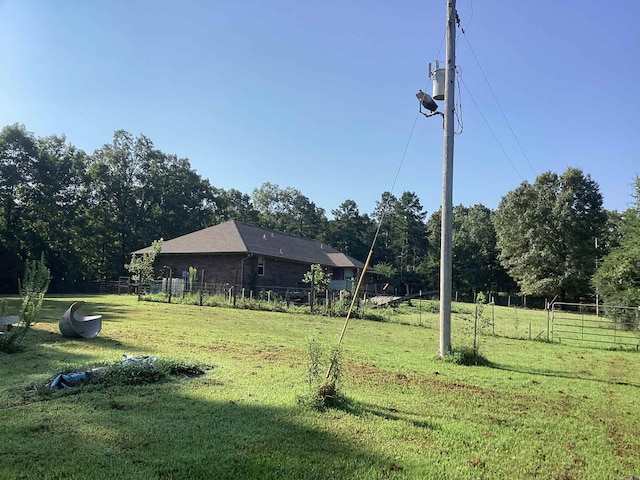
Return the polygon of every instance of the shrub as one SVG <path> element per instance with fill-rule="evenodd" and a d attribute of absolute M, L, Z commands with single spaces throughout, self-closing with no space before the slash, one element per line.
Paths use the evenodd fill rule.
<path fill-rule="evenodd" d="M 311 338 L 308 345 L 307 372 L 307 389 L 306 393 L 298 396 L 298 403 L 304 406 L 315 410 L 322 411 L 327 408 L 336 407 L 344 403 L 345 398 L 340 388 L 341 364 L 341 351 L 339 347 L 335 347 L 329 352 L 328 356 L 323 353 L 323 349 L 320 343 L 313 338 Z M 323 375 L 323 370 L 321 366 L 324 360 L 328 360 L 327 374 Z"/>
<path fill-rule="evenodd" d="M 20 309 L 18 326 L 0 335 L 0 351 L 7 353 L 12 353 L 20 350 L 20 344 L 22 340 L 31 327 L 37 323 L 42 304 L 50 282 L 50 270 L 45 266 L 44 254 L 42 254 L 39 261 L 33 260 L 25 262 L 25 270 L 23 282 L 19 282 L 19 292 L 22 297 L 22 301 Z M 6 302 L 0 308 L 5 312 L 1 314 L 6 316 Z"/>
<path fill-rule="evenodd" d="M 442 359 L 442 361 L 459 365 L 472 366 L 486 366 L 491 363 L 485 357 L 478 353 L 473 348 L 465 347 L 461 347 L 455 348 L 454 346 Z"/>

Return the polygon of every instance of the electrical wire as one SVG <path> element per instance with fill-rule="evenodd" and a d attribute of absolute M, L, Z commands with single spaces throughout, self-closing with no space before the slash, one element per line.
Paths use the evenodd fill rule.
<path fill-rule="evenodd" d="M 458 124 L 457 128 L 454 132 L 454 135 L 461 135 L 464 129 L 463 120 L 462 107 L 461 88 L 461 84 L 460 84 L 462 76 L 461 68 L 459 66 L 455 66 L 457 74 L 455 76 L 458 91 L 455 97 L 456 102 L 454 109 L 454 113 L 456 117 Z"/>
<path fill-rule="evenodd" d="M 461 29 L 464 37 L 467 43 L 472 54 L 475 59 L 486 82 L 502 115 L 510 130 L 522 154 L 530 168 L 535 177 L 537 174 L 530 161 L 519 140 L 500 103 L 494 90 L 491 85 L 487 76 L 471 44 L 467 35 L 463 29 Z"/>
<path fill-rule="evenodd" d="M 381 211 L 378 223 L 370 249 L 361 274 L 357 283 L 349 309 L 348 309 L 344 324 L 337 342 L 337 347 L 339 347 L 343 339 L 360 290 L 361 284 L 369 265 L 373 252 L 376 243 L 387 211 L 392 198 L 392 194 L 394 190 L 412 137 L 421 111 L 417 111 L 402 155 L 390 190 L 390 194 L 385 203 Z M 326 373 L 325 382 L 330 378 L 331 372 L 335 366 L 333 360 Z M 445 31 L 436 58 L 439 56 L 446 38 L 446 29 Z M 462 129 L 461 119 L 459 117 L 459 124 Z M 430 76 L 426 87 L 432 80 Z M 428 87 L 424 90 L 428 91 Z"/>
<path fill-rule="evenodd" d="M 478 111 L 488 127 L 502 151 L 521 181 L 525 181 L 522 176 L 517 169 L 515 165 L 498 138 L 495 132 L 489 123 L 487 119 L 472 95 L 467 86 L 464 82 L 464 80 L 461 80 L 462 85 L 464 86 L 469 96 L 478 110 Z"/>
<path fill-rule="evenodd" d="M 339 338 L 336 347 L 340 346 L 343 339 L 360 290 L 361 284 L 364 277 L 369 266 L 370 261 L 372 257 L 373 251 L 392 197 L 390 194 L 382 209 L 378 223 L 368 255 L 357 283 Z M 415 118 L 395 175 L 390 192 L 391 194 L 395 188 L 411 139 L 413 135 L 419 114 L 418 111 Z M 330 378 L 331 372 L 336 363 L 332 361 L 327 370 L 325 380 L 326 382 Z"/>

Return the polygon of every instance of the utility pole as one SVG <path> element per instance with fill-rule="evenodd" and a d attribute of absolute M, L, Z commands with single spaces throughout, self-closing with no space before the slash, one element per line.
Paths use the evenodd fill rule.
<path fill-rule="evenodd" d="M 455 82 L 455 32 L 457 16 L 455 0 L 448 0 L 447 7 L 446 56 L 445 84 L 444 133 L 443 182 L 442 202 L 440 290 L 440 357 L 444 357 L 451 350 L 451 303 L 452 281 L 452 208 L 454 137 L 454 112 L 455 104 L 454 100 Z"/>

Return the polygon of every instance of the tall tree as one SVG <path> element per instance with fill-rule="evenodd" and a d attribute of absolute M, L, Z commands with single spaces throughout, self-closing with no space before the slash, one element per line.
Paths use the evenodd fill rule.
<path fill-rule="evenodd" d="M 520 287 L 523 294 L 538 295 L 558 295 L 562 298 L 579 299 L 590 295 L 590 280 L 595 269 L 597 254 L 595 239 L 603 235 L 608 217 L 602 207 L 602 198 L 597 183 L 577 168 L 569 168 L 560 176 L 550 172 L 539 175 L 533 185 L 525 182 L 502 198 L 497 211 L 495 223 L 501 262 Z"/>
<path fill-rule="evenodd" d="M 259 188 L 254 189 L 252 197 L 253 204 L 260 215 L 262 225 L 282 232 L 309 238 L 323 239 L 326 224 L 327 220 L 323 209 L 318 207 L 298 190 L 291 187 L 282 189 L 277 185 L 267 182 Z"/>
<path fill-rule="evenodd" d="M 113 142 L 95 151 L 91 158 L 90 173 L 91 177 L 92 205 L 95 215 L 93 238 L 100 247 L 99 273 L 101 278 L 110 278 L 125 272 L 124 265 L 132 251 L 149 244 L 155 239 L 161 237 L 172 238 L 212 224 L 216 208 L 214 191 L 207 180 L 203 180 L 191 167 L 188 160 L 156 150 L 150 139 L 144 136 L 134 137 L 123 129 L 114 133 Z"/>
<path fill-rule="evenodd" d="M 440 275 L 440 259 L 441 227 L 441 208 L 431 214 L 426 222 L 426 252 L 419 267 L 419 271 L 427 280 L 426 288 L 430 290 L 434 290 L 438 288 Z M 452 251 L 452 260 L 455 258 Z M 455 222 L 451 223 L 455 226 Z"/>
<path fill-rule="evenodd" d="M 347 198 L 338 208 L 331 211 L 334 218 L 328 222 L 327 230 L 325 238 L 326 242 L 335 248 L 361 261 L 365 261 L 369 251 L 375 228 L 370 218 L 365 214 L 361 214 L 355 201 Z"/>
<path fill-rule="evenodd" d="M 246 223 L 253 224 L 260 224 L 260 214 L 255 208 L 251 200 L 251 196 L 234 189 L 225 190 L 217 188 L 214 189 L 216 200 L 216 207 L 213 213 L 215 224 L 230 220 L 235 220 Z"/>
<path fill-rule="evenodd" d="M 213 187 L 190 167 L 189 160 L 151 149 L 145 157 L 139 174 L 141 187 L 137 191 L 138 212 L 140 225 L 144 227 L 138 240 L 143 245 L 147 245 L 158 236 L 175 237 L 213 224 L 214 213 L 218 208 L 218 201 Z"/>
<path fill-rule="evenodd" d="M 509 291 L 515 286 L 513 281 L 499 262 L 494 223 L 494 212 L 482 204 L 477 204 L 471 207 L 458 205 L 453 208 L 452 223 L 452 281 L 454 290 L 472 301 L 474 293 L 478 291 Z M 427 223 L 428 237 L 428 251 L 424 261 L 420 268 L 432 278 L 431 286 L 436 288 L 438 284 L 440 260 L 440 249 L 441 215 L 440 210 L 431 215 Z"/>
<path fill-rule="evenodd" d="M 459 290 L 470 291 L 474 294 L 478 291 L 505 291 L 513 287 L 513 282 L 499 263 L 493 211 L 481 204 L 477 204 L 471 207 L 458 206 L 453 209 L 453 231 L 452 248 L 453 258 L 452 262 L 454 287 Z"/>
<path fill-rule="evenodd" d="M 417 195 L 413 192 L 405 191 L 399 199 L 389 192 L 384 192 L 372 215 L 379 223 L 382 218 L 380 226 L 380 233 L 377 241 L 373 263 L 389 265 L 398 273 L 393 284 L 404 292 L 407 287 L 411 290 L 424 289 L 426 280 L 421 273 L 419 267 L 423 260 L 427 247 L 427 231 L 425 225 L 426 214 Z"/>
<path fill-rule="evenodd" d="M 379 233 L 375 247 L 373 258 L 373 264 L 386 263 L 395 266 L 396 260 L 392 246 L 392 225 L 391 218 L 394 214 L 395 206 L 398 200 L 392 193 L 387 191 L 382 193 L 380 201 L 376 201 L 375 208 L 371 215 L 379 229 Z"/>
<path fill-rule="evenodd" d="M 75 285 L 85 277 L 90 266 L 86 261 L 91 258 L 93 248 L 87 238 L 86 223 L 90 215 L 88 211 L 88 202 L 89 194 L 86 170 L 87 154 L 66 141 L 66 136 L 54 136 L 37 139 L 38 158 L 34 166 L 32 183 L 34 187 L 25 199 L 24 221 L 29 224 L 29 249 L 35 255 L 39 252 L 45 252 L 51 273 L 51 288 L 56 291 L 67 291 L 75 289 Z"/>
<path fill-rule="evenodd" d="M 16 124 L 2 128 L 0 132 L 0 265 L 0 288 L 5 291 L 15 291 L 17 287 L 17 281 L 22 271 L 22 265 L 26 257 L 24 238 L 25 225 L 22 219 L 22 213 L 24 209 L 24 196 L 28 190 L 33 189 L 32 174 L 37 158 L 36 138 L 24 126 Z"/>
<path fill-rule="evenodd" d="M 624 212 L 619 223 L 619 245 L 613 247 L 608 254 L 604 256 L 598 267 L 593 279 L 594 286 L 607 304 L 625 306 L 640 306 L 640 177 L 636 177 L 634 181 L 635 193 L 635 204 Z"/>
<path fill-rule="evenodd" d="M 417 195 L 413 192 L 405 191 L 398 200 L 394 207 L 394 214 L 391 218 L 392 228 L 393 234 L 391 244 L 394 251 L 398 253 L 398 266 L 401 272 L 415 272 L 426 250 L 426 235 L 425 220 L 427 213 L 423 208 Z"/>

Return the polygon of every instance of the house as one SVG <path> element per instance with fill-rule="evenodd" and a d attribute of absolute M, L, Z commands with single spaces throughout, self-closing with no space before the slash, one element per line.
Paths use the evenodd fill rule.
<path fill-rule="evenodd" d="M 249 290 L 282 290 L 310 287 L 301 280 L 312 264 L 320 264 L 331 276 L 330 290 L 354 290 L 356 281 L 364 268 L 363 263 L 319 241 L 287 234 L 232 220 L 172 239 L 164 241 L 155 263 L 156 269 L 171 267 L 173 277 L 188 278 L 189 267 L 197 268 L 197 282 L 230 285 Z M 363 280 L 363 285 L 373 283 L 376 275 L 372 271 Z M 152 251 L 150 246 L 132 253 L 142 254 Z"/>

